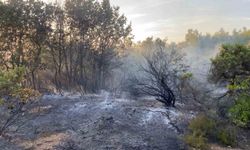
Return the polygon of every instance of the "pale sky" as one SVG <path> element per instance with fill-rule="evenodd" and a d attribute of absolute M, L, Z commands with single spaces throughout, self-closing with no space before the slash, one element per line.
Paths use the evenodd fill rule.
<path fill-rule="evenodd" d="M 231 31 L 235 28 L 239 29 L 243 27 L 250 28 L 250 0 L 110 0 L 112 5 L 119 6 L 121 10 L 132 24 L 133 33 L 136 41 L 138 40 L 142 40 L 149 36 L 159 37 L 163 38 L 167 37 L 171 41 L 179 41 L 184 40 L 185 34 L 189 28 L 197 29 L 203 33 L 210 32 L 208 33 L 213 33 L 219 30 L 222 26 L 226 31 Z M 54 1 L 52 0 L 46 0 L 49 1 Z"/>

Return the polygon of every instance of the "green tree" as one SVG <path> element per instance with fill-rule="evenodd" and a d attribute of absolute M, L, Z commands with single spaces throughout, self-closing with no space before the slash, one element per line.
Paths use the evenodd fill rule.
<path fill-rule="evenodd" d="M 230 92 L 230 97 L 235 100 L 235 105 L 231 106 L 229 113 L 232 119 L 237 125 L 244 126 L 248 126 L 250 121 L 250 111 L 249 107 L 250 99 L 249 100 L 250 94 L 250 47 L 242 45 L 237 44 L 235 45 L 223 45 L 219 54 L 213 59 L 212 58 L 212 63 L 210 75 L 210 80 L 216 83 L 227 83 L 227 87 Z"/>
<path fill-rule="evenodd" d="M 52 81 L 58 89 L 71 85 L 75 87 L 79 87 L 85 91 L 97 91 L 108 86 L 106 80 L 112 80 L 112 71 L 119 66 L 120 51 L 124 46 L 130 37 L 131 30 L 131 26 L 127 24 L 127 20 L 125 16 L 120 14 L 118 7 L 111 6 L 109 0 L 105 0 L 101 2 L 92 0 L 66 0 L 63 7 L 44 3 L 42 0 L 8 0 L 0 3 L 0 57 L 1 67 L 7 69 L 13 69 L 16 67 L 25 66 L 28 73 L 26 77 L 29 81 L 29 85 L 36 89 L 40 89 L 41 78 L 41 74 L 45 74 L 49 77 L 48 82 Z"/>
<path fill-rule="evenodd" d="M 118 7 L 111 6 L 109 0 L 105 0 L 101 2 L 91 0 L 83 1 L 71 0 L 67 0 L 65 4 L 65 9 L 67 16 L 67 23 L 71 32 L 74 42 L 71 48 L 75 50 L 76 59 L 74 63 L 73 75 L 76 81 L 82 85 L 85 90 L 88 86 L 93 91 L 101 89 L 107 87 L 105 81 L 110 79 L 112 70 L 117 67 L 119 63 L 116 61 L 119 57 L 118 49 L 123 46 L 127 39 L 130 35 L 131 29 L 130 25 L 127 25 L 127 20 L 124 15 L 120 15 Z"/>
<path fill-rule="evenodd" d="M 51 30 L 51 21 L 52 7 L 40 1 L 9 0 L 8 0 L 0 6 L 2 11 L 0 19 L 0 44 L 1 50 L 0 52 L 4 60 L 2 64 L 6 69 L 18 67 L 22 66 L 26 66 L 30 74 L 29 76 L 31 80 L 30 81 L 34 88 L 37 88 L 36 83 L 36 72 L 42 65 L 41 58 L 43 51 L 47 48 L 47 44 L 48 35 Z"/>
<path fill-rule="evenodd" d="M 249 78 L 250 74 L 250 48 L 246 46 L 237 44 L 235 45 L 222 45 L 220 53 L 213 59 L 211 60 L 212 62 L 210 77 L 211 81 L 218 82 L 228 82 L 230 86 L 231 85 L 237 84 L 239 82 L 248 78 Z"/>

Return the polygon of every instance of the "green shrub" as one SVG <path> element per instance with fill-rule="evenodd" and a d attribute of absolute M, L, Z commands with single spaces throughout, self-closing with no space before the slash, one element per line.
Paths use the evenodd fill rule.
<path fill-rule="evenodd" d="M 236 143 L 236 134 L 234 129 L 230 128 L 226 128 L 224 129 L 220 129 L 217 134 L 217 139 L 223 144 L 229 146 L 234 146 Z"/>
<path fill-rule="evenodd" d="M 0 70 L 0 109 L 2 110 L 0 113 L 1 118 L 0 119 L 0 136 L 4 135 L 8 128 L 17 122 L 19 118 L 23 117 L 25 113 L 25 111 L 29 111 L 26 106 L 34 102 L 39 98 L 40 94 L 39 92 L 33 89 L 27 88 L 23 85 L 22 84 L 25 80 L 25 68 L 21 67 L 17 67 L 17 68 L 9 70 Z"/>
<path fill-rule="evenodd" d="M 227 146 L 235 146 L 237 142 L 236 141 L 236 130 L 232 126 L 228 126 L 228 124 L 222 121 L 216 121 L 204 115 L 199 115 L 191 121 L 188 127 L 190 131 L 189 133 L 184 136 L 184 141 L 190 146 L 197 149 L 204 149 L 204 150 L 209 148 L 207 143 L 208 139 L 211 139 L 211 142 L 215 140 Z"/>
<path fill-rule="evenodd" d="M 235 105 L 229 110 L 230 116 L 233 122 L 237 125 L 241 127 L 249 127 L 250 123 L 250 96 L 246 94 L 242 94 L 237 100 Z"/>
<path fill-rule="evenodd" d="M 244 79 L 249 70 L 248 65 L 250 62 L 249 57 L 250 59 L 250 47 L 244 45 L 238 44 L 230 45 L 232 44 L 221 45 L 221 49 L 218 55 L 210 61 L 212 62 L 210 71 L 209 76 L 210 81 L 212 81 L 216 83 L 227 81 L 231 83 L 235 78 L 236 77 L 240 79 Z"/>
<path fill-rule="evenodd" d="M 207 138 L 205 138 L 202 134 L 198 134 L 192 133 L 193 134 L 189 134 L 184 137 L 185 142 L 190 146 L 194 148 L 204 150 L 209 149 L 209 147 L 207 143 Z"/>
<path fill-rule="evenodd" d="M 190 133 L 184 136 L 184 141 L 190 146 L 195 148 L 204 150 L 209 149 L 207 142 L 207 138 L 212 132 L 215 126 L 215 121 L 211 119 L 204 115 L 199 115 L 190 122 L 189 127 Z"/>
<path fill-rule="evenodd" d="M 193 132 L 201 132 L 205 135 L 204 136 L 208 135 L 215 126 L 215 121 L 211 119 L 204 115 L 200 115 L 198 116 L 190 122 L 189 126 L 188 128 Z"/>

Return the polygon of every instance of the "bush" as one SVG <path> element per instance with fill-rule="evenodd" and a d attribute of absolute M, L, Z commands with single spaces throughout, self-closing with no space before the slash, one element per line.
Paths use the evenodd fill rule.
<path fill-rule="evenodd" d="M 229 146 L 234 146 L 236 143 L 236 134 L 234 129 L 230 128 L 226 128 L 224 129 L 220 129 L 217 134 L 217 139 L 223 144 Z"/>
<path fill-rule="evenodd" d="M 205 136 L 209 134 L 210 132 L 211 134 L 211 132 L 215 126 L 215 121 L 211 119 L 204 115 L 200 115 L 198 116 L 190 122 L 189 126 L 188 128 L 193 132 L 200 132 L 204 133 Z"/>
<path fill-rule="evenodd" d="M 215 141 L 211 139 L 213 139 L 214 139 L 227 146 L 235 146 L 237 142 L 236 141 L 236 130 L 232 126 L 228 126 L 228 124 L 224 122 L 214 120 L 204 115 L 199 115 L 191 121 L 188 128 L 189 128 L 190 132 L 184 136 L 184 139 L 187 144 L 195 148 L 204 150 L 209 148 L 207 142 L 209 138 L 211 141 Z"/>
<path fill-rule="evenodd" d="M 229 110 L 230 116 L 230 117 L 235 124 L 241 127 L 249 127 L 250 125 L 250 96 L 245 94 L 242 94 L 237 100 L 235 105 Z"/>
<path fill-rule="evenodd" d="M 207 138 L 212 132 L 215 127 L 215 121 L 211 119 L 204 115 L 199 115 L 190 122 L 189 127 L 190 133 L 184 136 L 184 139 L 186 143 L 192 147 L 199 149 L 200 149 L 204 150 L 209 149 L 207 142 Z"/>
<path fill-rule="evenodd" d="M 6 71 L 7 70 L 0 70 L 0 117 L 1 115 L 0 122 L 0 136 L 4 134 L 8 128 L 18 122 L 17 120 L 25 114 L 25 109 L 27 112 L 27 106 L 37 100 L 40 95 L 39 92 L 29 88 L 25 88 L 22 84 L 25 79 L 25 68 L 21 67 L 17 67 L 17 68 Z"/>
<path fill-rule="evenodd" d="M 198 149 L 204 150 L 209 149 L 207 142 L 207 138 L 206 138 L 201 134 L 197 134 L 193 133 L 193 134 L 186 135 L 184 138 L 185 142 L 190 146 Z"/>

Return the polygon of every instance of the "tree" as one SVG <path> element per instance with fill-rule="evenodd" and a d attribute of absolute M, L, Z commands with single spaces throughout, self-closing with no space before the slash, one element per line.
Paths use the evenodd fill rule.
<path fill-rule="evenodd" d="M 198 43 L 198 41 L 200 37 L 200 32 L 199 34 L 198 30 L 195 30 L 189 29 L 188 32 L 185 37 L 187 44 L 192 46 L 196 46 Z"/>
<path fill-rule="evenodd" d="M 48 5 L 41 1 L 28 1 L 27 6 L 30 12 L 29 13 L 30 18 L 28 19 L 29 27 L 30 31 L 28 36 L 31 43 L 32 44 L 29 49 L 28 54 L 29 56 L 30 54 L 30 59 L 28 65 L 29 70 L 31 78 L 31 81 L 34 89 L 38 89 L 39 88 L 36 81 L 40 79 L 38 79 L 38 73 L 37 71 L 44 69 L 45 63 L 41 61 L 43 61 L 42 56 L 48 48 L 48 45 L 49 33 L 52 32 L 52 24 L 51 24 L 53 8 L 52 6 Z"/>
<path fill-rule="evenodd" d="M 55 25 L 52 32 L 50 34 L 48 41 L 48 45 L 49 51 L 48 49 L 48 54 L 45 56 L 54 63 L 48 64 L 49 69 L 54 71 L 51 72 L 54 72 L 54 76 L 53 80 L 56 87 L 59 91 L 61 87 L 62 89 L 62 84 L 63 72 L 65 68 L 65 73 L 68 77 L 65 79 L 69 79 L 69 65 L 68 60 L 67 45 L 68 47 L 67 38 L 68 38 L 67 33 L 67 28 L 65 20 L 65 13 L 63 9 L 59 6 L 55 5 L 54 7 L 53 5 L 53 21 L 52 21 Z M 69 84 L 69 80 L 65 83 Z"/>
<path fill-rule="evenodd" d="M 42 55 L 44 51 L 47 47 L 47 43 L 48 35 L 51 30 L 51 16 L 52 10 L 50 6 L 46 4 L 41 1 L 35 1 L 13 0 L 8 0 L 1 6 L 4 11 L 1 15 L 0 20 L 0 29 L 1 49 L 1 54 L 5 60 L 3 60 L 4 67 L 7 69 L 12 68 L 23 66 L 26 66 L 30 74 L 29 73 L 30 84 L 35 88 L 37 88 L 36 81 L 36 76 L 37 71 L 43 66 L 42 59 Z"/>
<path fill-rule="evenodd" d="M 104 0 L 104 1 L 100 3 L 92 0 L 82 1 L 72 0 L 68 0 L 65 4 L 65 9 L 67 17 L 67 23 L 69 27 L 72 39 L 74 44 L 71 45 L 72 50 L 76 53 L 71 57 L 75 58 L 75 62 L 73 62 L 73 76 L 78 83 L 82 86 L 84 90 L 98 91 L 99 90 L 107 87 L 105 81 L 111 79 L 111 73 L 113 69 L 119 67 L 118 63 L 119 53 L 118 49 L 123 46 L 127 39 L 130 35 L 131 29 L 130 25 L 127 25 L 127 21 L 125 16 L 119 14 L 119 8 L 111 6 L 108 0 Z"/>
<path fill-rule="evenodd" d="M 40 0 L 8 0 L 0 5 L 1 9 L 0 24 L 0 47 L 1 67 L 8 69 L 12 69 L 21 66 L 25 66 L 28 72 L 27 77 L 29 85 L 37 89 L 44 88 L 38 83 L 42 83 L 41 74 L 45 74 L 49 77 L 48 81 L 52 81 L 57 89 L 68 88 L 69 86 L 78 87 L 78 86 L 86 92 L 95 92 L 108 86 L 106 80 L 112 80 L 112 71 L 119 66 L 120 50 L 124 48 L 128 38 L 130 38 L 131 27 L 127 22 L 127 18 L 119 13 L 119 8 L 111 6 L 109 1 L 105 0 L 101 2 L 92 0 L 66 0 L 63 7 L 44 3 Z"/>
<path fill-rule="evenodd" d="M 212 64 L 210 74 L 210 80 L 216 83 L 226 83 L 230 94 L 230 98 L 234 100 L 234 104 L 230 106 L 229 115 L 231 118 L 237 125 L 246 127 L 249 126 L 250 120 L 250 112 L 249 108 L 250 98 L 250 58 L 250 48 L 246 46 L 237 44 L 235 45 L 223 45 L 221 50 L 219 54 L 212 60 Z"/>
<path fill-rule="evenodd" d="M 1 7 L 0 28 L 1 50 L 1 55 L 2 53 L 4 59 L 3 61 L 4 65 L 7 69 L 22 65 L 26 63 L 25 56 L 24 52 L 25 46 L 27 46 L 25 43 L 27 42 L 27 38 L 24 37 L 28 34 L 27 15 L 27 11 L 25 8 L 25 3 L 22 1 L 12 0 L 8 0 L 10 1 L 5 2 Z"/>
<path fill-rule="evenodd" d="M 243 80 L 249 77 L 250 75 L 250 48 L 246 46 L 237 44 L 235 45 L 222 45 L 220 53 L 213 59 L 212 58 L 212 63 L 210 71 L 210 80 L 216 82 L 227 82 L 231 85 L 233 85 L 238 82 L 236 81 L 239 80 Z"/>
<path fill-rule="evenodd" d="M 97 82 L 99 83 L 98 88 L 102 88 L 101 89 L 106 87 L 106 83 L 105 82 L 111 74 L 111 71 L 119 66 L 119 61 L 117 61 L 119 57 L 117 49 L 118 50 L 124 44 L 126 39 L 130 36 L 131 29 L 131 25 L 125 25 L 127 24 L 127 20 L 125 16 L 119 14 L 119 7 L 112 7 L 110 4 L 109 0 L 104 0 L 101 4 L 101 12 L 100 10 L 99 15 L 100 25 L 99 23 L 96 29 L 98 31 L 96 32 L 97 44 L 97 52 L 94 57 L 97 63 Z"/>

